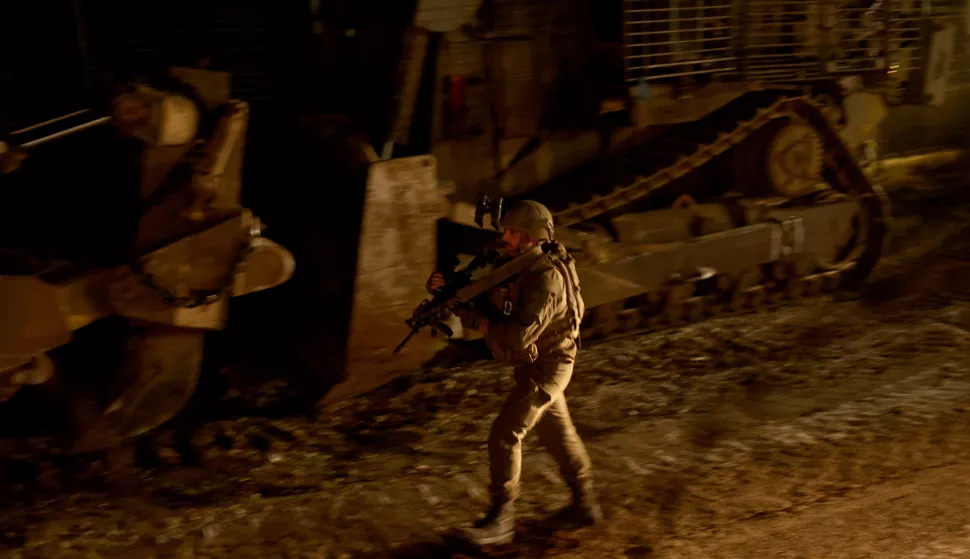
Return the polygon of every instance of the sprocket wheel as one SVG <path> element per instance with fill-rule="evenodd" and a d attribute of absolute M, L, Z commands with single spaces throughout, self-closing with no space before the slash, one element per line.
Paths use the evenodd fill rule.
<path fill-rule="evenodd" d="M 818 133 L 809 125 L 792 120 L 787 122 L 778 129 L 767 146 L 766 161 L 768 180 L 773 190 L 787 197 L 796 197 L 809 191 L 820 182 L 823 162 L 823 150 L 822 141 Z"/>

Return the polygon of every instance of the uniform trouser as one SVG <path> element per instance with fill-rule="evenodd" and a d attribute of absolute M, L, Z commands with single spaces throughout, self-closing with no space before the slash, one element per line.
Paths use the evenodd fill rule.
<path fill-rule="evenodd" d="M 522 464 L 521 443 L 529 431 L 535 428 L 542 444 L 556 460 L 561 474 L 568 485 L 574 490 L 591 479 L 591 463 L 587 452 L 572 422 L 563 392 L 571 377 L 573 364 L 569 362 L 517 368 L 515 372 L 516 384 L 493 423 L 488 441 L 491 481 L 490 489 L 494 499 L 498 501 L 514 501 L 519 495 Z"/>

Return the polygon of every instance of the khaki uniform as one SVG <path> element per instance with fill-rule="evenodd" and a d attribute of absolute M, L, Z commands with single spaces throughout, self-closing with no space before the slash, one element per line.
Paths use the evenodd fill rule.
<path fill-rule="evenodd" d="M 507 289 L 492 294 L 493 306 L 507 310 L 506 320 L 489 322 L 485 341 L 495 358 L 514 366 L 515 385 L 492 426 L 488 441 L 492 495 L 499 501 L 510 502 L 518 498 L 521 473 L 521 442 L 534 426 L 541 442 L 554 457 L 567 484 L 575 490 L 591 478 L 591 462 L 571 420 L 564 393 L 573 373 L 580 323 L 584 309 L 574 264 L 561 248 L 540 257 L 535 264 L 512 280 Z"/>

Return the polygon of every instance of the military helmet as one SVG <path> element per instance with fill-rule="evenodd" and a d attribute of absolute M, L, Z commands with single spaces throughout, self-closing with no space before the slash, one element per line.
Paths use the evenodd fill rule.
<path fill-rule="evenodd" d="M 502 222 L 502 227 L 527 232 L 534 240 L 552 240 L 554 236 L 554 227 L 552 214 L 545 206 L 537 202 L 526 200 L 518 203 L 507 212 Z"/>

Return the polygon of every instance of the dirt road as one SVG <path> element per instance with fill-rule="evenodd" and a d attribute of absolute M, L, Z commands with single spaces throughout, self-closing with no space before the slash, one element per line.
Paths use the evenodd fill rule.
<path fill-rule="evenodd" d="M 569 499 L 554 466 L 531 437 L 527 440 L 520 528 L 514 545 L 485 551 L 491 557 L 663 558 L 842 557 L 970 557 L 970 240 L 966 225 L 970 192 L 963 183 L 929 184 L 902 180 L 891 189 L 901 237 L 861 298 L 830 297 L 751 315 L 728 316 L 660 334 L 626 336 L 583 349 L 567 398 L 594 462 L 599 490 L 609 523 L 574 532 L 549 519 Z M 15 492 L 12 505 L 0 511 L 2 556 L 19 558 L 164 557 L 472 557 L 481 554 L 452 545 L 447 531 L 484 511 L 487 467 L 483 441 L 509 381 L 507 371 L 492 362 L 419 371 L 378 391 L 328 410 L 318 418 L 260 416 L 256 411 L 207 423 L 194 436 L 195 464 L 173 450 L 172 433 L 158 432 L 142 446 L 146 496 L 123 499 L 99 493 L 96 465 L 62 463 L 40 468 L 38 478 Z"/>

